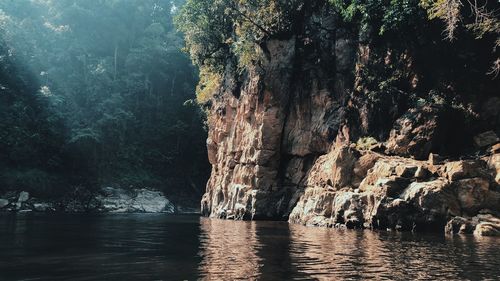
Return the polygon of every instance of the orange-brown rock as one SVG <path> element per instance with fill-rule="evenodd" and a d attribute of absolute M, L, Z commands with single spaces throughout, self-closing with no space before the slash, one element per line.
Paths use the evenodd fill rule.
<path fill-rule="evenodd" d="M 242 69 L 234 57 L 227 60 L 220 87 L 208 106 L 208 136 L 207 145 L 212 171 L 201 205 L 203 215 L 236 219 L 278 219 L 307 225 L 388 228 L 410 230 L 443 228 L 454 217 L 474 217 L 483 208 L 499 209 L 499 157 L 489 148 L 500 124 L 495 106 L 488 101 L 498 88 L 485 81 L 481 89 L 492 89 L 480 101 L 461 104 L 459 92 L 479 87 L 457 88 L 461 86 L 440 75 L 449 71 L 449 66 L 432 64 L 433 75 L 419 72 L 430 63 L 414 53 L 418 48 L 396 48 L 391 44 L 379 46 L 371 41 L 369 34 L 362 34 L 340 27 L 338 15 L 321 1 L 306 2 L 299 12 L 304 15 L 288 33 L 263 38 L 255 46 L 264 55 Z M 473 136 L 492 131 L 479 139 L 481 147 L 474 146 Z M 485 114 L 478 112 L 483 106 Z"/>

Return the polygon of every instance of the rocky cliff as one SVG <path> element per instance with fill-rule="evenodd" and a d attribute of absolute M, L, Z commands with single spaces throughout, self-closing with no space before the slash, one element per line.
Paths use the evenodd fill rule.
<path fill-rule="evenodd" d="M 366 27 L 363 32 L 342 22 L 334 11 L 320 0 L 315 4 L 304 5 L 290 32 L 264 38 L 257 47 L 265 54 L 263 61 L 249 66 L 242 72 L 236 70 L 235 62 L 228 60 L 221 85 L 211 103 L 208 116 L 209 134 L 207 144 L 212 173 L 200 206 L 204 215 L 230 219 L 278 219 L 307 225 L 388 228 L 407 230 L 431 229 L 468 232 L 500 233 L 497 216 L 500 209 L 500 156 L 499 152 L 500 114 L 499 79 L 485 74 L 492 59 L 485 40 L 462 39 L 452 45 L 441 40 L 441 26 L 430 24 L 410 28 L 407 35 L 389 33 L 382 38 Z"/>

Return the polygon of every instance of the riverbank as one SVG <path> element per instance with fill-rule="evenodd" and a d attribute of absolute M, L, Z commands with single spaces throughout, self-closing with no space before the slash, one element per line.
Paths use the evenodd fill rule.
<path fill-rule="evenodd" d="M 74 213 L 165 213 L 170 214 L 179 213 L 188 214 L 192 213 L 194 214 L 198 213 L 198 209 L 173 204 L 161 191 L 144 188 L 126 190 L 121 188 L 105 187 L 93 193 L 80 189 L 76 189 L 68 195 L 55 199 L 42 199 L 31 196 L 29 192 L 24 191 L 16 192 L 8 192 L 0 197 L 0 212 L 16 212 L 20 213 L 35 212 L 49 213 L 51 212 Z"/>

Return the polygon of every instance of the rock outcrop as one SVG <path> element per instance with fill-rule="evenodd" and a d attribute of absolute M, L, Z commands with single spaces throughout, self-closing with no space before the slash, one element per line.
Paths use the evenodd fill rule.
<path fill-rule="evenodd" d="M 360 153 L 351 147 L 336 147 L 322 158 L 331 160 L 317 161 L 311 171 L 316 176 L 311 176 L 304 193 L 290 215 L 289 221 L 308 225 L 333 226 L 342 224 L 349 227 L 408 230 L 442 230 L 447 224 L 455 225 L 459 222 L 464 225 L 469 224 L 471 234 L 476 227 L 481 234 L 494 234 L 493 230 L 500 226 L 497 219 L 481 219 L 480 213 L 485 213 L 492 217 L 500 210 L 500 191 L 494 180 L 495 172 L 491 171 L 485 161 L 480 159 L 451 161 L 439 164 L 394 156 L 388 156 L 368 151 L 353 162 L 351 158 Z M 333 181 L 327 177 L 335 175 L 335 171 L 340 171 L 349 176 L 342 180 Z M 325 169 L 327 166 L 326 177 L 317 177 L 316 169 Z M 324 166 L 326 162 L 336 164 Z M 377 159 L 371 161 L 367 163 L 366 159 Z M 456 226 L 446 226 L 456 230 Z M 466 221 L 479 221 L 473 224 Z M 478 225 L 486 230 L 480 231 Z"/>
<path fill-rule="evenodd" d="M 124 213 L 174 213 L 175 209 L 174 205 L 160 192 L 146 189 L 141 189 L 128 191 L 118 188 L 107 187 L 103 191 L 103 195 L 100 195 L 96 198 L 99 203 L 98 209 L 103 212 Z"/>
<path fill-rule="evenodd" d="M 338 16 L 330 8 L 318 3 L 303 5 L 303 16 L 291 33 L 276 38 L 270 37 L 258 43 L 266 56 L 260 63 L 246 67 L 243 73 L 239 72 L 234 62 L 228 60 L 222 85 L 211 102 L 208 117 L 209 134 L 207 144 L 212 173 L 201 203 L 201 213 L 207 216 L 232 219 L 277 219 L 309 225 L 326 226 L 345 225 L 349 227 L 390 228 L 406 230 L 433 229 L 443 230 L 449 221 L 470 220 L 489 209 L 492 217 L 499 208 L 499 157 L 496 133 L 500 131 L 500 113 L 491 108 L 499 87 L 498 80 L 477 80 L 465 85 L 466 73 L 455 73 L 453 77 L 446 75 L 450 68 L 449 61 L 438 56 L 460 57 L 461 62 L 469 61 L 456 53 L 463 50 L 451 50 L 435 43 L 411 42 L 407 44 L 387 38 L 380 42 L 364 33 L 355 31 L 339 23 Z M 494 220 L 472 224 L 477 233 L 495 233 L 490 227 Z M 481 98 L 471 91 L 481 88 Z M 367 137 L 375 141 L 362 141 Z"/>

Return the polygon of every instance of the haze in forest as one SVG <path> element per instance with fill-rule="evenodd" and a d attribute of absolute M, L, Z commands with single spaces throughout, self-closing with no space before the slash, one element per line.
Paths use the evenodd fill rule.
<path fill-rule="evenodd" d="M 69 196 L 89 197 L 101 187 L 110 186 L 125 188 L 154 188 L 165 192 L 173 200 L 182 200 L 185 204 L 197 206 L 209 172 L 205 144 L 206 133 L 203 122 L 203 112 L 193 101 L 198 75 L 189 58 L 182 50 L 184 43 L 181 35 L 173 25 L 173 18 L 183 1 L 157 0 L 105 0 L 93 1 L 71 0 L 2 0 L 0 7 L 0 193 L 24 190 L 37 197 L 59 198 Z"/>

